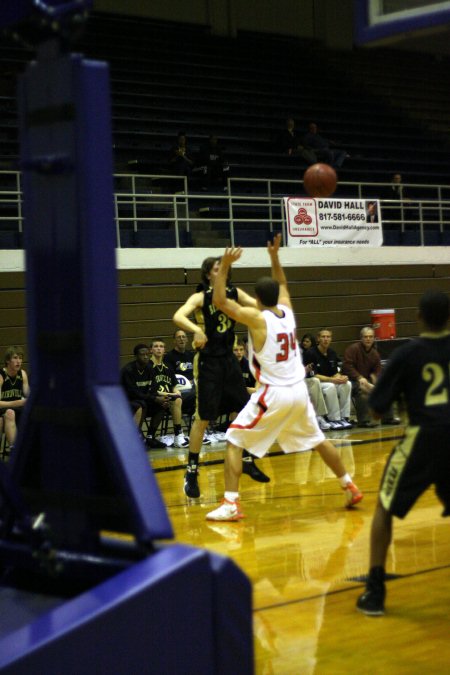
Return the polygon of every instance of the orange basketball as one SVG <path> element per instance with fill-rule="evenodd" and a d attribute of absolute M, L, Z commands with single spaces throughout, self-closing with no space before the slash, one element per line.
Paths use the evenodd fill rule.
<path fill-rule="evenodd" d="M 307 193 L 312 197 L 328 197 L 332 195 L 336 189 L 337 183 L 337 175 L 335 171 L 330 165 L 322 163 L 317 163 L 310 166 L 305 172 L 303 178 L 304 187 Z"/>

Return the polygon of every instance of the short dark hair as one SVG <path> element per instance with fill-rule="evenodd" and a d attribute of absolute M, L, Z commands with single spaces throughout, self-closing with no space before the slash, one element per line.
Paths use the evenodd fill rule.
<path fill-rule="evenodd" d="M 448 295 L 440 291 L 434 290 L 427 290 L 422 296 L 419 302 L 419 307 L 420 315 L 425 325 L 429 328 L 436 331 L 441 330 L 444 328 L 449 318 L 450 312 L 449 300 Z"/>
<path fill-rule="evenodd" d="M 7 365 L 12 358 L 16 354 L 23 359 L 24 355 L 23 349 L 22 349 L 17 346 L 13 345 L 14 346 L 9 346 L 5 352 L 4 357 L 4 364 Z"/>
<path fill-rule="evenodd" d="M 156 337 L 158 338 L 153 338 L 151 341 L 151 347 L 153 347 L 156 342 L 161 342 L 165 347 L 165 342 L 162 338 Z"/>
<path fill-rule="evenodd" d="M 277 304 L 279 296 L 279 285 L 278 281 L 269 277 L 262 277 L 256 282 L 254 290 L 256 295 L 262 304 L 267 307 L 272 307 Z"/>
<path fill-rule="evenodd" d="M 140 350 L 143 349 L 149 349 L 148 345 L 144 343 L 140 343 L 136 345 L 135 346 L 133 349 L 133 355 L 136 356 L 137 356 Z"/>

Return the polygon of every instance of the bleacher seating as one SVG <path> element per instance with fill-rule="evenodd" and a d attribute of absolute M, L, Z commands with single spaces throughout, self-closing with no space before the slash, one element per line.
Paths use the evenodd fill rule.
<path fill-rule="evenodd" d="M 450 129 L 449 92 L 445 84 L 449 63 L 445 58 L 438 62 L 423 54 L 400 54 L 388 49 L 354 50 L 350 53 L 327 49 L 320 43 L 302 40 L 300 51 L 297 38 L 242 32 L 234 39 L 211 35 L 207 26 L 165 23 L 139 18 L 93 13 L 79 47 L 89 57 L 109 60 L 111 67 L 113 139 L 116 171 L 166 174 L 169 150 L 178 131 L 185 129 L 191 149 L 195 153 L 206 136 L 215 132 L 223 142 L 233 177 L 292 179 L 301 176 L 305 167 L 300 161 L 297 167 L 275 149 L 274 140 L 289 115 L 295 117 L 298 132 L 313 118 L 327 137 L 335 139 L 351 155 L 339 172 L 340 181 L 387 182 L 393 172 L 402 172 L 404 182 L 439 184 L 450 183 L 450 159 L 448 135 Z M 32 54 L 8 39 L 0 43 L 0 61 L 4 67 L 0 99 L 2 118 L 0 122 L 1 161 L 13 166 L 18 156 L 16 113 L 13 82 Z M 143 217 L 153 218 L 155 231 L 170 226 L 171 211 L 150 203 L 138 205 Z M 149 232 L 125 232 L 120 240 L 135 243 L 139 240 L 157 241 Z M 257 186 L 241 184 L 240 189 L 257 193 Z M 376 187 L 370 187 L 366 196 L 378 197 Z M 436 237 L 429 235 L 426 240 L 436 244 Z"/>
<path fill-rule="evenodd" d="M 330 266 L 290 267 L 288 271 L 289 285 L 299 331 L 316 333 L 324 324 L 333 330 L 333 345 L 340 356 L 348 344 L 358 338 L 360 327 L 370 322 L 371 310 L 375 307 L 395 307 L 397 337 L 404 338 L 417 335 L 416 309 L 419 298 L 426 289 L 437 288 L 450 293 L 450 265 L 438 264 L 408 265 L 390 265 Z M 156 336 L 163 338 L 171 346 L 174 327 L 172 320 L 173 313 L 195 290 L 200 277 L 199 269 L 179 268 L 168 269 L 123 269 L 119 271 L 120 351 L 121 366 L 131 359 L 134 345 Z M 11 344 L 26 345 L 27 333 L 25 274 L 17 272 L 3 272 L 0 276 L 0 355 Z M 269 272 L 269 268 L 237 267 L 233 271 L 233 282 L 252 295 L 255 279 Z M 242 335 L 246 330 L 239 324 L 236 331 Z"/>

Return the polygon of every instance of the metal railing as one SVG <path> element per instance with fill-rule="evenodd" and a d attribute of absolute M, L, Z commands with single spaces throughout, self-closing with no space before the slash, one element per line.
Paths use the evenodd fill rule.
<path fill-rule="evenodd" d="M 118 247 L 137 246 L 142 239 L 144 246 L 201 246 L 204 239 L 219 238 L 234 245 L 237 231 L 256 232 L 263 230 L 265 234 L 283 229 L 282 197 L 287 196 L 299 196 L 302 192 L 302 183 L 297 180 L 242 178 L 229 178 L 226 190 L 215 193 L 190 191 L 186 177 L 167 175 L 122 174 L 114 174 L 114 207 L 117 242 Z M 421 196 L 417 199 L 381 200 L 383 228 L 402 233 L 412 230 L 417 233 L 420 244 L 425 245 L 427 231 L 435 231 L 444 241 L 450 231 L 450 187 L 445 185 L 405 184 L 404 188 Z M 16 231 L 19 242 L 23 227 L 21 176 L 19 172 L 0 171 L 0 231 Z M 373 199 L 390 184 L 384 183 L 354 182 L 339 182 L 336 197 Z"/>

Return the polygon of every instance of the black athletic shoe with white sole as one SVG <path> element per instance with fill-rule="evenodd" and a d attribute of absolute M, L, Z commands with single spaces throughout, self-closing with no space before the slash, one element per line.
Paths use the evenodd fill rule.
<path fill-rule="evenodd" d="M 243 473 L 247 475 L 252 479 L 258 482 L 265 483 L 270 482 L 270 477 L 263 473 L 257 466 L 254 461 L 253 457 L 247 456 L 242 459 L 243 464 L 242 465 Z"/>
<path fill-rule="evenodd" d="M 187 497 L 192 498 L 200 498 L 200 491 L 198 483 L 198 470 L 196 465 L 189 465 L 186 467 L 186 471 L 184 479 L 184 492 Z"/>

